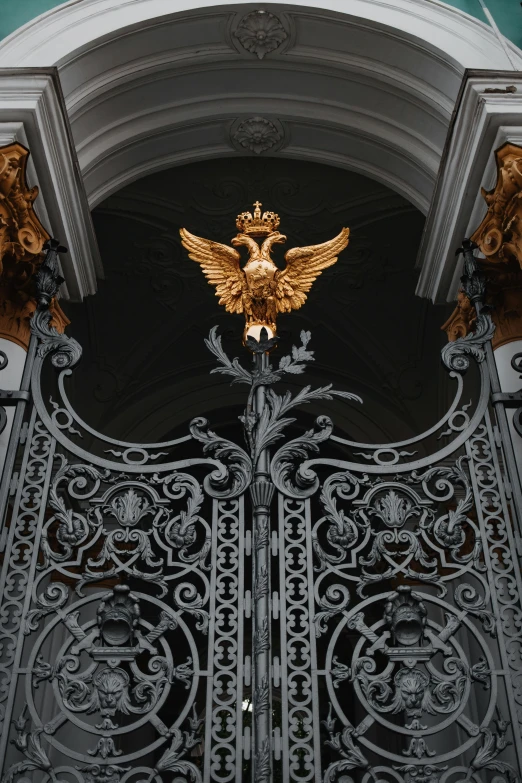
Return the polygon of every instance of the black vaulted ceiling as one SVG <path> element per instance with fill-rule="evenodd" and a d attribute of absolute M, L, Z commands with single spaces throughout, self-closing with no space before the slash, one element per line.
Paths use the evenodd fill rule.
<path fill-rule="evenodd" d="M 334 236 L 343 225 L 351 229 L 350 243 L 335 265 L 318 278 L 303 309 L 278 319 L 280 345 L 273 358 L 288 352 L 302 330 L 311 330 L 316 361 L 310 371 L 289 385 L 294 391 L 307 383 L 332 385 L 362 396 L 364 405 L 326 401 L 305 410 L 307 415 L 330 414 L 340 433 L 365 442 L 385 442 L 411 437 L 434 423 L 446 405 L 447 383 L 440 367 L 440 349 L 447 337 L 440 329 L 450 311 L 413 296 L 417 277 L 413 266 L 425 218 L 399 195 L 372 180 L 341 169 L 299 161 L 255 157 L 213 160 L 165 170 L 134 182 L 106 200 L 92 213 L 106 275 L 97 293 L 80 305 L 65 305 L 72 324 L 67 331 L 80 341 L 85 352 L 80 366 L 75 372 L 71 393 L 78 411 L 94 427 L 114 437 L 135 441 L 158 442 L 173 433 L 184 434 L 191 417 L 207 415 L 213 427 L 235 422 L 247 395 L 246 387 L 230 384 L 225 377 L 209 374 L 215 364 L 203 341 L 212 326 L 218 324 L 226 351 L 249 365 L 250 355 L 241 345 L 243 317 L 226 314 L 200 269 L 181 247 L 178 230 L 182 226 L 199 235 L 229 244 L 237 232 L 234 219 L 257 199 L 281 216 L 280 230 L 289 237 L 285 246 L 275 246 L 275 258 L 282 265 L 287 247 L 317 244 Z"/>

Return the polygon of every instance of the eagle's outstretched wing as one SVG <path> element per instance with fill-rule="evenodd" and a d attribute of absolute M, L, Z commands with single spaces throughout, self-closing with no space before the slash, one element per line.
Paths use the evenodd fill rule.
<path fill-rule="evenodd" d="M 219 303 L 225 306 L 227 311 L 234 313 L 243 313 L 243 307 L 242 297 L 244 286 L 244 275 L 239 265 L 240 255 L 234 248 L 203 238 L 194 235 L 182 227 L 180 233 L 183 245 L 188 252 L 191 259 L 199 263 L 210 284 L 216 286 L 216 295 L 220 297 Z"/>
<path fill-rule="evenodd" d="M 285 312 L 300 308 L 306 300 L 306 295 L 315 280 L 323 270 L 336 262 L 339 253 L 348 245 L 349 229 L 344 227 L 335 238 L 319 245 L 289 249 L 285 256 L 287 267 L 276 275 L 276 289 L 275 293 L 278 311 Z"/>

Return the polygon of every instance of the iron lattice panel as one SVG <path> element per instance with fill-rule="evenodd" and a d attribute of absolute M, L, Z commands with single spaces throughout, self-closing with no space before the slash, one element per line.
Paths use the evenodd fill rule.
<path fill-rule="evenodd" d="M 52 329 L 45 301 L 33 317 L 33 340 L 28 362 L 33 403 L 25 427 L 18 413 L 10 450 L 20 449 L 20 467 L 5 514 L 5 548 L 2 573 L 0 676 L 2 783 L 159 783 L 253 781 L 372 783 L 513 783 L 521 778 L 521 584 L 515 543 L 516 515 L 505 494 L 502 470 L 506 457 L 489 417 L 491 321 L 479 311 L 475 333 L 445 347 L 442 358 L 457 391 L 448 412 L 426 433 L 399 444 L 358 444 L 333 434 L 333 422 L 321 415 L 313 429 L 292 440 L 285 437 L 290 411 L 303 403 L 340 396 L 350 405 L 355 396 L 325 387 L 280 395 L 272 388 L 286 376 L 299 374 L 311 357 L 308 334 L 274 367 L 260 345 L 252 372 L 226 356 L 215 328 L 206 341 L 222 372 L 251 387 L 243 420 L 246 448 L 214 433 L 203 418 L 192 421 L 188 436 L 160 444 L 124 444 L 94 431 L 79 418 L 67 397 L 65 381 L 82 353 L 77 343 Z M 52 398 L 44 399 L 40 372 L 47 361 L 59 372 Z M 466 380 L 473 371 L 480 375 L 480 394 L 471 402 Z M 328 456 L 329 442 L 342 447 L 344 458 Z"/>

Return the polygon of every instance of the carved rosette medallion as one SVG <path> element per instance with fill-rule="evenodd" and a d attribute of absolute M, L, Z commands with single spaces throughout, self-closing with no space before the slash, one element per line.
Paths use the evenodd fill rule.
<path fill-rule="evenodd" d="M 289 36 L 279 18 L 272 13 L 262 10 L 255 10 L 244 16 L 240 21 L 234 33 L 234 37 L 238 40 L 243 49 L 255 55 L 261 60 L 269 53 L 276 50 Z"/>
<path fill-rule="evenodd" d="M 257 116 L 246 118 L 246 119 L 235 122 L 232 126 L 230 134 L 231 143 L 241 152 L 248 151 L 258 155 L 270 151 L 274 152 L 281 147 L 284 142 L 284 130 L 280 122 Z"/>

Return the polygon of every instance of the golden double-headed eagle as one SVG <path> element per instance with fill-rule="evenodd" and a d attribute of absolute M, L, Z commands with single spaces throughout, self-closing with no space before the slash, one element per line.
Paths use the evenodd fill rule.
<path fill-rule="evenodd" d="M 286 267 L 281 271 L 271 258 L 272 245 L 286 241 L 286 236 L 277 231 L 280 221 L 278 214 L 269 211 L 261 212 L 261 205 L 258 200 L 254 205 L 254 213 L 246 212 L 238 215 L 236 222 L 239 233 L 231 241 L 232 247 L 193 235 L 186 228 L 179 229 L 183 245 L 188 251 L 189 257 L 200 264 L 210 284 L 215 286 L 219 302 L 231 313 L 244 313 L 246 318 L 245 337 L 249 334 L 258 339 L 262 327 L 266 327 L 270 338 L 276 334 L 276 320 L 278 313 L 289 312 L 302 306 L 313 283 L 322 271 L 336 262 L 339 254 L 348 245 L 349 229 L 344 227 L 337 236 L 325 243 L 312 246 L 292 248 L 285 253 Z M 245 245 L 250 253 L 245 266 L 240 266 L 240 254 L 234 247 Z M 255 238 L 264 238 L 260 245 Z"/>

